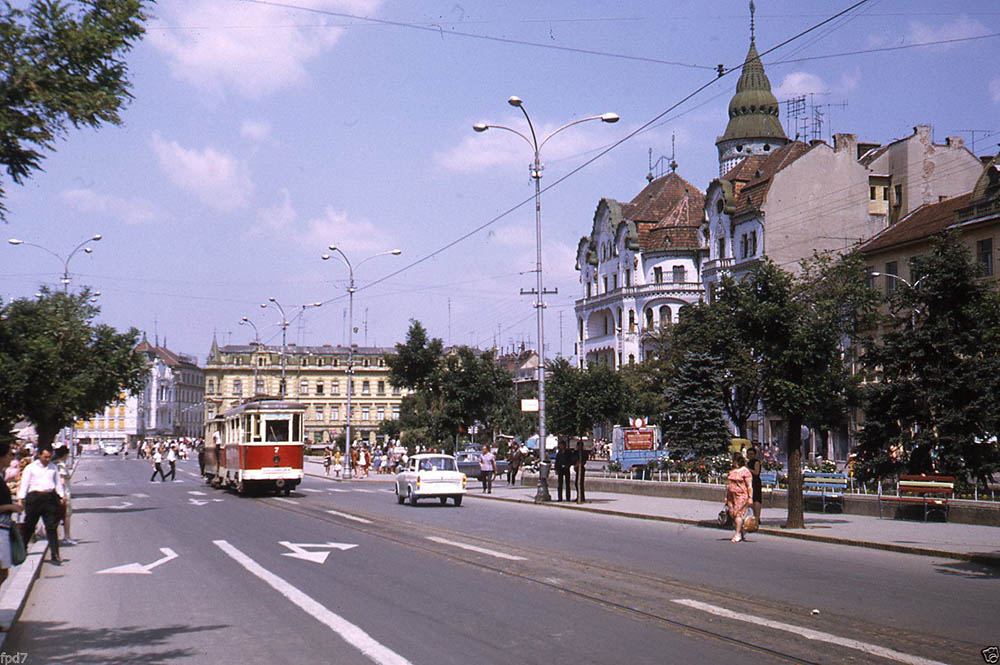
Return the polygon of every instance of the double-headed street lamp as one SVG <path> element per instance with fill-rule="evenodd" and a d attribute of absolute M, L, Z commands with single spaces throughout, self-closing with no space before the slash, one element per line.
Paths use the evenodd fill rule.
<path fill-rule="evenodd" d="M 538 368 L 539 430 L 540 469 L 536 502 L 551 501 L 547 481 L 548 465 L 546 447 L 545 404 L 544 297 L 542 262 L 542 241 L 540 199 L 540 183 L 543 167 L 540 161 L 540 149 L 555 135 L 572 126 L 585 122 L 597 120 L 607 123 L 616 123 L 620 118 L 615 112 L 578 119 L 559 127 L 539 142 L 532 122 L 519 97 L 513 96 L 508 99 L 509 104 L 521 110 L 527 122 L 530 133 L 530 138 L 523 133 L 509 127 L 483 123 L 476 123 L 472 128 L 477 132 L 483 132 L 489 129 L 500 129 L 513 133 L 527 142 L 533 151 L 533 160 L 529 166 L 529 173 L 535 184 L 536 242 L 536 290 L 521 292 L 536 295 L 537 299 L 534 305 L 536 309 L 539 363 Z"/>
<path fill-rule="evenodd" d="M 62 280 L 61 281 L 64 287 L 64 291 L 67 291 L 70 280 L 68 268 L 70 261 L 76 253 L 82 249 L 87 254 L 92 253 L 92 248 L 85 247 L 86 243 L 100 241 L 103 236 L 100 234 L 96 234 L 77 245 L 65 258 L 44 246 L 14 238 L 11 238 L 7 241 L 12 245 L 22 245 L 36 247 L 54 256 L 63 263 L 64 268 Z"/>
<path fill-rule="evenodd" d="M 353 296 L 356 290 L 354 276 L 354 268 L 348 257 L 340 248 L 331 244 L 328 249 L 336 254 L 323 254 L 321 258 L 325 261 L 333 257 L 337 258 L 348 268 L 349 274 L 348 292 L 349 298 L 348 358 L 347 377 L 347 396 L 345 438 L 345 460 L 344 466 L 349 478 L 351 471 L 351 462 L 350 458 L 351 442 L 352 399 L 353 387 L 353 354 L 354 350 L 353 339 Z M 358 267 L 370 260 L 377 257 L 387 255 L 401 255 L 401 249 L 396 248 L 369 256 L 358 263 Z"/>
<path fill-rule="evenodd" d="M 286 378 L 286 365 L 287 343 L 286 334 L 289 321 L 281 304 L 273 297 L 269 297 L 268 301 L 276 307 L 281 315 L 281 320 L 278 325 L 282 328 L 281 376 L 279 387 L 279 393 L 281 398 L 285 397 L 287 393 Z M 315 302 L 299 306 L 302 311 L 310 307 L 318 307 L 322 306 L 322 302 Z M 261 303 L 260 308 L 268 308 L 268 303 Z M 247 320 L 245 316 L 243 320 Z"/>
<path fill-rule="evenodd" d="M 916 288 L 926 275 L 923 275 L 912 283 L 900 276 L 892 273 L 876 272 L 870 272 L 869 275 L 878 277 L 879 276 L 894 279 L 905 284 L 910 290 L 915 290 Z M 916 315 L 918 311 L 915 307 L 911 307 L 911 327 L 915 329 L 916 327 Z"/>

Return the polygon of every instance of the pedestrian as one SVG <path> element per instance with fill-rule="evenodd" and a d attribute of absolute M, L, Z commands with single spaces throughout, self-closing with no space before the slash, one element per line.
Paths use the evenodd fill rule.
<path fill-rule="evenodd" d="M 329 447 L 326 447 L 324 451 L 324 457 L 323 464 L 325 471 L 325 475 L 329 477 L 331 469 L 333 460 L 332 459 L 332 453 Z"/>
<path fill-rule="evenodd" d="M 170 469 L 167 475 L 170 476 L 171 481 L 176 481 L 176 472 L 177 450 L 177 444 L 175 443 L 169 446 L 166 458 L 169 464 Z"/>
<path fill-rule="evenodd" d="M 492 481 L 496 471 L 496 460 L 494 455 L 490 450 L 488 446 L 483 446 L 482 450 L 482 454 L 480 458 L 480 471 L 483 493 L 492 493 Z"/>
<path fill-rule="evenodd" d="M 13 513 L 22 511 L 21 506 L 13 502 L 10 490 L 6 483 L 0 483 L 0 586 L 8 575 L 8 570 L 12 565 L 10 542 L 10 529 L 19 528 L 13 518 Z M 0 468 L 8 465 L 13 458 L 9 442 L 0 442 Z M 0 631 L 7 631 L 7 626 L 0 626 Z"/>
<path fill-rule="evenodd" d="M 149 482 L 153 482 L 158 474 L 161 476 L 161 481 L 165 482 L 166 480 L 162 466 L 163 456 L 161 450 L 158 446 L 154 451 L 152 456 L 153 472 Z"/>
<path fill-rule="evenodd" d="M 761 524 L 762 496 L 762 486 L 760 475 L 762 468 L 762 463 L 759 457 L 759 451 L 755 444 L 747 449 L 747 453 L 746 465 L 752 476 L 752 503 L 753 513 L 759 526 Z"/>
<path fill-rule="evenodd" d="M 61 565 L 62 561 L 59 554 L 59 543 L 57 531 L 60 507 L 65 501 L 65 490 L 56 465 L 52 463 L 53 452 L 49 447 L 39 448 L 38 457 L 24 469 L 17 493 L 17 502 L 25 511 L 25 520 L 21 530 L 26 544 L 34 531 L 40 519 L 44 523 L 52 564 Z"/>
<path fill-rule="evenodd" d="M 343 457 L 342 453 L 339 448 L 335 452 L 333 456 L 333 466 L 335 478 L 340 479 L 342 475 L 343 469 L 342 457 Z"/>
<path fill-rule="evenodd" d="M 203 439 L 198 439 L 196 444 L 197 446 L 197 457 L 199 466 L 199 470 L 200 476 L 204 476 L 205 466 L 205 447 Z"/>
<path fill-rule="evenodd" d="M 516 484 L 516 477 L 524 458 L 524 455 L 516 441 L 512 441 L 511 450 L 508 457 L 507 481 L 509 486 Z"/>
<path fill-rule="evenodd" d="M 63 481 L 65 501 L 60 512 L 60 516 L 63 527 L 64 538 L 62 544 L 72 546 L 78 543 L 71 536 L 72 499 L 71 490 L 71 486 L 72 470 L 68 464 L 69 452 L 69 448 L 64 446 L 57 449 L 54 455 L 53 460 Z"/>
<path fill-rule="evenodd" d="M 576 440 L 576 450 L 574 451 L 573 462 L 576 471 L 575 484 L 577 496 L 576 503 L 583 503 L 586 501 L 585 496 L 585 486 L 586 464 L 589 458 L 590 452 L 586 447 L 584 438 L 580 438 Z"/>
<path fill-rule="evenodd" d="M 571 454 L 567 447 L 566 439 L 560 437 L 558 443 L 556 454 L 554 460 L 554 466 L 557 477 L 557 501 L 563 501 L 563 493 L 565 488 L 566 501 L 570 500 L 570 476 Z"/>
<path fill-rule="evenodd" d="M 753 495 L 752 482 L 752 474 L 746 466 L 746 460 L 740 453 L 733 454 L 732 470 L 728 473 L 727 482 L 726 507 L 734 523 L 734 535 L 731 542 L 736 543 L 744 540 L 744 522 L 746 511 L 750 504 Z"/>
<path fill-rule="evenodd" d="M 358 450 L 357 463 L 357 478 L 367 478 L 368 451 L 365 447 Z"/>
<path fill-rule="evenodd" d="M 359 468 L 358 464 L 359 454 L 359 442 L 356 441 L 352 446 L 350 452 L 350 465 L 352 476 L 356 478 L 359 474 Z"/>

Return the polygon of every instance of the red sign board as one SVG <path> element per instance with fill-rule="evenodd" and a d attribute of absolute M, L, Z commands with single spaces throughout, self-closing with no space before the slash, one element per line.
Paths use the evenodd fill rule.
<path fill-rule="evenodd" d="M 635 429 L 624 429 L 624 446 L 625 450 L 654 450 L 654 435 L 655 431 L 651 428 Z"/>

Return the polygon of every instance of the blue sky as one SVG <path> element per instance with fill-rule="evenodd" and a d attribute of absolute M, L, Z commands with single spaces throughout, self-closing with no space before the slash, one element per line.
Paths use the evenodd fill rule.
<path fill-rule="evenodd" d="M 247 343 L 253 336 L 240 317 L 252 317 L 265 341 L 280 344 L 279 313 L 259 304 L 276 297 L 291 318 L 298 304 L 324 301 L 289 327 L 288 340 L 306 344 L 346 343 L 346 267 L 320 258 L 330 243 L 342 247 L 356 265 L 355 342 L 387 346 L 402 340 L 412 317 L 449 343 L 508 346 L 536 338 L 533 299 L 518 292 L 534 286 L 534 218 L 529 146 L 505 131 L 472 132 L 474 122 L 488 122 L 525 130 L 523 117 L 505 101 L 519 95 L 541 134 L 579 118 L 612 111 L 622 116 L 615 126 L 593 121 L 571 128 L 544 146 L 545 187 L 657 117 L 697 88 L 714 80 L 717 63 L 736 70 L 542 195 L 545 284 L 560 291 L 547 299 L 546 354 L 573 354 L 573 301 L 581 295 L 573 256 L 602 196 L 628 201 L 644 187 L 650 157 L 670 156 L 673 136 L 679 173 L 703 191 L 718 171 L 714 141 L 726 128 L 726 108 L 748 46 L 748 12 L 745 0 L 645 2 L 399 2 L 376 0 L 296 0 L 280 5 L 232 0 L 165 0 L 154 6 L 148 34 L 129 56 L 135 99 L 123 114 L 123 126 L 71 132 L 25 187 L 7 184 L 9 217 L 4 233 L 63 254 L 96 232 L 104 238 L 70 264 L 74 288 L 84 283 L 101 292 L 102 320 L 122 329 L 134 325 L 173 349 L 204 358 L 215 333 L 221 343 Z M 1000 130 L 1000 37 L 1000 6 L 992 0 L 872 0 L 853 13 L 762 59 L 779 101 L 811 92 L 814 103 L 827 106 L 824 133 L 854 132 L 863 140 L 885 142 L 908 136 L 915 124 L 931 124 L 938 142 L 963 130 Z M 826 0 L 757 0 L 756 35 L 761 52 L 852 4 Z M 30 297 L 42 282 L 57 286 L 63 265 L 36 247 L 0 245 L 0 297 Z M 803 60 L 820 56 L 945 40 L 950 44 Z M 977 135 L 976 154 L 995 154 L 1000 135 Z M 403 253 L 357 264 L 373 254 L 395 248 Z M 443 251 L 439 250 L 498 217 L 494 223 Z"/>

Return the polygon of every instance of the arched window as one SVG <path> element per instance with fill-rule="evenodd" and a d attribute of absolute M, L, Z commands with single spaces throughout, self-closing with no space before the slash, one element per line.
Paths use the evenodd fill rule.
<path fill-rule="evenodd" d="M 629 364 L 635 364 L 635 355 L 633 354 L 629 354 Z"/>
<path fill-rule="evenodd" d="M 617 315 L 616 334 L 622 327 L 622 309 L 618 307 L 617 311 Z"/>
<path fill-rule="evenodd" d="M 654 313 L 652 308 L 647 308 L 645 311 L 645 327 L 650 330 L 653 326 Z"/>
<path fill-rule="evenodd" d="M 659 314 L 659 323 L 661 327 L 662 327 L 671 323 L 671 311 L 670 307 L 665 305 L 660 307 Z"/>
<path fill-rule="evenodd" d="M 634 334 L 635 330 L 635 312 L 633 309 L 629 309 L 628 314 L 629 332 Z"/>

